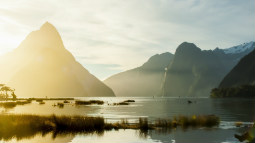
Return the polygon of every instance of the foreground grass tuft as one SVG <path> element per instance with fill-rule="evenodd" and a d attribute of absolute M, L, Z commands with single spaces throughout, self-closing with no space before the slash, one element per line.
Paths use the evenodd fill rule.
<path fill-rule="evenodd" d="M 183 128 L 192 127 L 211 127 L 219 125 L 219 118 L 213 115 L 197 116 L 193 116 L 189 117 L 183 116 L 175 117 L 171 120 L 159 119 L 151 123 L 150 124 L 147 118 L 139 118 L 138 123 L 128 123 L 127 119 L 122 119 L 122 122 L 112 123 L 107 123 L 104 118 L 100 117 L 73 116 L 60 116 L 52 115 L 48 116 L 30 115 L 17 115 L 0 115 L 0 140 L 2 139 L 6 140 L 10 139 L 14 137 L 19 138 L 32 136 L 38 133 L 46 134 L 51 132 L 55 135 L 63 133 L 65 134 L 86 133 L 91 133 L 95 132 L 99 133 L 105 130 L 109 130 L 116 129 L 114 130 L 123 129 L 137 129 L 143 132 L 154 129 L 161 128 L 165 128 L 170 129 L 175 128 L 179 126 Z"/>

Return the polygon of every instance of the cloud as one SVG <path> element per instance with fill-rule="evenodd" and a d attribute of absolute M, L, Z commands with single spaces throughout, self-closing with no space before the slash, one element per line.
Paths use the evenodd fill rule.
<path fill-rule="evenodd" d="M 74 55 L 85 67 L 89 69 L 86 65 L 94 65 L 98 66 L 107 65 L 119 65 L 119 70 L 125 70 L 136 67 L 142 64 L 152 55 L 168 51 L 174 53 L 177 46 L 184 41 L 193 42 L 203 49 L 213 49 L 216 47 L 225 48 L 245 42 L 254 40 L 255 23 L 254 20 L 255 15 L 254 0 L 249 0 L 245 1 L 239 0 L 226 0 L 222 1 L 202 0 L 130 0 L 126 1 L 112 0 L 78 0 L 74 2 L 69 0 L 58 0 L 54 1 L 46 0 L 38 0 L 32 1 L 24 0 L 20 0 L 16 3 L 9 1 L 4 1 L 0 0 L 1 4 L 0 9 L 0 29 L 1 47 L 0 54 L 10 50 L 16 48 L 29 32 L 37 29 L 46 21 L 53 23 L 60 33 L 63 39 L 65 47 L 74 54 Z M 93 70 L 92 74 L 99 75 L 101 71 Z M 81 61 L 80 56 L 87 57 Z"/>

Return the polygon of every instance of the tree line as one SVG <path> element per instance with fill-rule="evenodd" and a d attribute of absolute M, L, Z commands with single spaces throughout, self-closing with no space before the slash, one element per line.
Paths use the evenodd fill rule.
<path fill-rule="evenodd" d="M 240 86 L 235 87 L 221 88 L 216 88 L 212 89 L 211 93 L 211 97 L 215 98 L 220 97 L 255 97 L 255 85 L 242 85 Z"/>
<path fill-rule="evenodd" d="M 0 99 L 8 99 L 13 98 L 11 99 L 16 99 L 17 97 L 15 93 L 15 89 L 14 89 L 10 87 L 5 85 L 6 84 L 0 84 Z"/>

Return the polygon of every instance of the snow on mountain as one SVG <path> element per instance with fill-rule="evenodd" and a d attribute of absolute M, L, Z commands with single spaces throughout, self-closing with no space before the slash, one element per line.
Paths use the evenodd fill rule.
<path fill-rule="evenodd" d="M 227 54 L 234 54 L 241 53 L 247 50 L 248 50 L 252 51 L 255 47 L 255 43 L 254 45 L 255 42 L 252 41 L 248 43 L 243 43 L 243 44 L 232 47 L 225 49 L 223 49 L 224 53 Z"/>

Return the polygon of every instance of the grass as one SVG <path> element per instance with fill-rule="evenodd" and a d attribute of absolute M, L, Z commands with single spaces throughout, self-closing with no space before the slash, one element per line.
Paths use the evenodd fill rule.
<path fill-rule="evenodd" d="M 37 99 L 34 101 L 39 102 L 43 102 L 43 99 Z"/>
<path fill-rule="evenodd" d="M 237 138 L 240 142 L 242 142 L 246 141 L 250 143 L 254 143 L 255 141 L 255 122 L 254 122 L 252 127 L 248 129 L 249 130 L 240 135 L 236 134 L 234 135 L 236 139 Z"/>
<path fill-rule="evenodd" d="M 41 105 L 46 103 L 43 101 L 39 101 L 39 105 L 40 103 Z"/>
<path fill-rule="evenodd" d="M 160 119 L 156 121 L 155 126 L 156 127 L 161 127 L 176 128 L 177 126 L 181 126 L 182 128 L 195 127 L 211 127 L 219 125 L 220 121 L 219 117 L 218 117 L 214 115 L 195 115 L 191 116 L 184 116 L 174 117 L 171 121 L 170 119 L 166 120 Z"/>
<path fill-rule="evenodd" d="M 127 102 L 121 102 L 117 103 L 113 103 L 113 105 L 129 105 L 129 103 Z"/>
<path fill-rule="evenodd" d="M 35 100 L 74 100 L 74 98 L 17 98 L 14 100 L 32 100 L 30 101 Z M 0 99 L 0 101 L 4 101 L 8 100 L 9 101 L 13 101 L 13 98 L 9 98 L 5 99 Z"/>
<path fill-rule="evenodd" d="M 235 122 L 235 126 L 237 127 L 241 127 L 243 124 L 243 122 L 237 121 L 239 122 Z"/>
<path fill-rule="evenodd" d="M 94 117 L 72 116 L 57 116 L 53 115 L 49 116 L 25 115 L 0 115 L 0 139 L 4 139 L 6 140 L 10 139 L 14 137 L 18 138 L 25 137 L 33 136 L 38 133 L 47 134 L 45 133 L 53 132 L 54 134 L 58 133 L 69 133 L 90 132 L 99 131 L 103 130 L 104 126 L 104 119 L 100 117 Z"/>
<path fill-rule="evenodd" d="M 135 100 L 126 100 L 123 102 L 135 102 Z"/>
<path fill-rule="evenodd" d="M 0 140 L 3 139 L 7 140 L 14 137 L 19 138 L 32 136 L 38 133 L 46 134 L 51 132 L 56 135 L 57 134 L 66 134 L 85 133 L 102 132 L 105 130 L 109 130 L 116 129 L 114 130 L 123 129 L 137 129 L 143 132 L 154 129 L 161 128 L 165 128 L 170 129 L 175 128 L 179 126 L 184 127 L 211 127 L 219 125 L 219 118 L 213 115 L 197 116 L 193 116 L 189 117 L 183 116 L 175 117 L 171 120 L 159 119 L 150 124 L 147 118 L 139 118 L 138 123 L 128 123 L 127 119 L 122 119 L 121 122 L 111 123 L 107 123 L 104 118 L 100 117 L 73 116 L 60 116 L 52 115 L 48 116 L 30 115 L 16 115 L 18 114 L 5 115 L 1 114 L 0 117 Z"/>
<path fill-rule="evenodd" d="M 58 102 L 57 105 L 59 108 L 63 108 L 64 107 L 64 103 L 62 103 Z"/>
<path fill-rule="evenodd" d="M 12 108 L 16 106 L 17 104 L 17 103 L 13 101 L 14 102 L 1 102 L 0 105 L 1 106 L 5 108 Z"/>
<path fill-rule="evenodd" d="M 0 102 L 0 106 L 4 107 L 5 108 L 12 108 L 17 106 L 18 105 L 23 105 L 31 103 L 31 101 L 30 100 L 26 100 L 24 101 L 14 101 Z"/>
<path fill-rule="evenodd" d="M 74 98 L 29 98 L 27 99 L 34 100 L 74 100 Z M 17 100 L 19 100 L 18 98 Z"/>
<path fill-rule="evenodd" d="M 75 103 L 77 105 L 88 105 L 95 104 L 100 105 L 104 104 L 104 101 L 98 100 L 92 100 L 86 101 L 76 100 Z"/>
<path fill-rule="evenodd" d="M 63 103 L 70 103 L 70 101 L 66 100 L 64 100 Z"/>
<path fill-rule="evenodd" d="M 129 105 L 131 101 L 132 102 L 135 102 L 135 100 L 126 100 L 118 103 L 114 103 L 111 105 Z"/>

